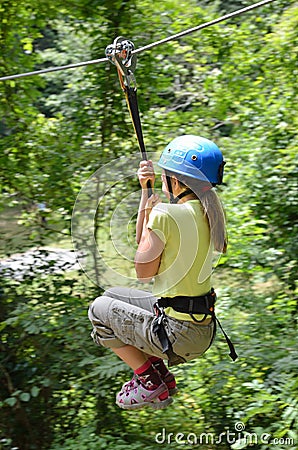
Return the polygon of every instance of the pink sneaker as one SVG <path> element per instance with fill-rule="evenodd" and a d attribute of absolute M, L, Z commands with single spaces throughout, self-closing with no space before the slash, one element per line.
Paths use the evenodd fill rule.
<path fill-rule="evenodd" d="M 174 396 L 178 392 L 178 388 L 176 386 L 176 382 L 175 378 L 173 374 L 169 372 L 164 379 L 161 375 L 162 381 L 166 384 L 170 396 Z M 125 392 L 129 390 L 134 389 L 141 383 L 138 379 L 137 375 L 134 374 L 131 380 L 127 382 L 124 383 L 122 387 L 121 392 Z"/>
<path fill-rule="evenodd" d="M 163 409 L 173 402 L 173 399 L 169 395 L 167 387 L 163 382 L 154 390 L 149 390 L 144 387 L 141 383 L 133 379 L 130 381 L 138 384 L 132 388 L 132 384 L 128 389 L 123 389 L 117 394 L 116 399 L 116 403 L 120 408 L 130 410 L 140 409 L 148 406 L 154 409 Z M 127 386 L 130 382 L 126 383 Z"/>

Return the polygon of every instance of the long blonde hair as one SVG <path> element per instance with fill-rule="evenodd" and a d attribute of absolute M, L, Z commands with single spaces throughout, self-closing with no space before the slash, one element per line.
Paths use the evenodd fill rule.
<path fill-rule="evenodd" d="M 226 227 L 225 212 L 221 201 L 211 183 L 207 181 L 202 181 L 172 172 L 172 173 L 178 180 L 181 187 L 190 188 L 194 195 L 194 196 L 198 198 L 202 206 L 204 215 L 208 220 L 211 236 L 215 250 L 221 253 L 226 253 L 228 241 Z"/>
<path fill-rule="evenodd" d="M 212 239 L 214 244 L 214 249 L 221 253 L 226 253 L 228 241 L 227 236 L 225 214 L 223 206 L 216 192 L 212 189 L 208 189 L 199 193 L 198 197 L 202 205 L 204 213 L 208 220 Z"/>

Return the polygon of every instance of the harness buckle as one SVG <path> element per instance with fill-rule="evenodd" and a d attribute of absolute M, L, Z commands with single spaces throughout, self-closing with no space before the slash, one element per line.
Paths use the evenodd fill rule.
<path fill-rule="evenodd" d="M 210 292 L 205 296 L 205 305 L 207 309 L 211 312 L 211 316 L 214 312 L 214 308 L 217 298 L 214 288 L 211 288 Z"/>

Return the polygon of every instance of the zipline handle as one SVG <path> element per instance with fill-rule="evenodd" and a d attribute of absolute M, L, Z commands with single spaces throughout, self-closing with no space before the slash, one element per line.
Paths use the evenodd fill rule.
<path fill-rule="evenodd" d="M 106 47 L 105 53 L 108 59 L 116 66 L 121 87 L 124 92 L 126 100 L 132 121 L 142 157 L 142 160 L 147 160 L 147 154 L 144 142 L 140 117 L 137 98 L 137 91 L 136 80 L 134 75 L 134 71 L 136 67 L 137 55 L 132 53 L 134 49 L 134 44 L 129 40 L 121 36 L 120 36 L 115 39 L 113 43 Z M 147 184 L 149 198 L 152 194 L 152 188 L 149 180 Z"/>

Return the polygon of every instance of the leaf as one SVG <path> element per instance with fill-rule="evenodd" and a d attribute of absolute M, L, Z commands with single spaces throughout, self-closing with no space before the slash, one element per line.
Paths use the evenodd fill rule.
<path fill-rule="evenodd" d="M 5 399 L 4 403 L 5 403 L 12 407 L 17 403 L 17 401 L 16 397 L 12 397 Z"/>
<path fill-rule="evenodd" d="M 28 402 L 30 400 L 31 396 L 29 393 L 24 392 L 20 394 L 19 399 L 24 402 Z"/>
<path fill-rule="evenodd" d="M 33 397 L 37 397 L 40 391 L 40 388 L 36 386 L 33 386 L 31 389 L 31 396 Z"/>
<path fill-rule="evenodd" d="M 241 438 L 231 445 L 231 449 L 235 450 L 239 450 L 242 449 L 247 448 L 248 444 L 247 446 L 247 439 L 245 438 Z"/>

